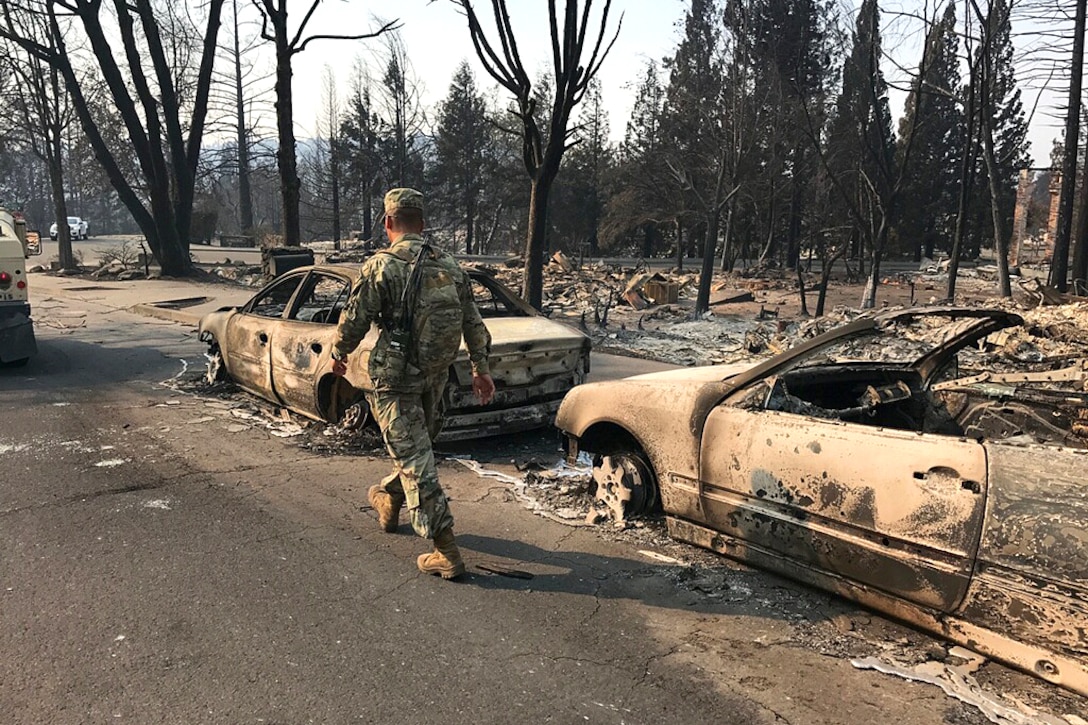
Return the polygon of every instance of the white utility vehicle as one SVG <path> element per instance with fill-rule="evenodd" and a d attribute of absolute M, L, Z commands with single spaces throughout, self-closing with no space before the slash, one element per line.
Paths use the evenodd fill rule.
<path fill-rule="evenodd" d="M 29 256 L 41 254 L 40 238 L 37 232 L 27 232 L 25 221 L 21 214 L 0 209 L 0 364 L 18 366 L 24 365 L 37 350 L 30 313 L 26 261 Z"/>

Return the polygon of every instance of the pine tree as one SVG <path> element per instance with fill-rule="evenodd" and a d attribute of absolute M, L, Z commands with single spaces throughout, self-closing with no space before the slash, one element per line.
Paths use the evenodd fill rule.
<path fill-rule="evenodd" d="M 959 160 L 965 139 L 965 121 L 959 103 L 961 88 L 958 55 L 959 40 L 955 29 L 956 19 L 954 2 L 949 0 L 942 18 L 928 33 L 918 76 L 913 83 L 900 124 L 899 156 L 905 175 L 901 207 L 904 211 L 897 226 L 900 239 L 914 250 L 915 258 L 931 257 L 939 250 L 947 253 L 951 250 L 957 206 Z"/>
<path fill-rule="evenodd" d="M 345 117 L 341 124 L 340 136 L 342 147 L 340 154 L 343 166 L 344 181 L 343 189 L 348 205 L 355 207 L 361 224 L 363 238 L 370 241 L 374 236 L 374 202 L 376 195 L 380 193 L 379 185 L 381 164 L 378 129 L 380 125 L 372 100 L 369 80 L 365 73 L 357 72 Z"/>
<path fill-rule="evenodd" d="M 602 237 L 605 244 L 613 244 L 626 239 L 633 231 L 641 232 L 641 256 L 649 258 L 657 251 L 656 243 L 660 239 L 662 222 L 669 214 L 665 191 L 667 168 L 664 163 L 662 128 L 665 91 L 661 83 L 657 64 L 650 59 L 646 64 L 637 88 L 631 115 L 627 123 L 624 141 L 618 151 L 617 164 L 611 178 L 616 193 L 611 194 L 605 206 Z"/>
<path fill-rule="evenodd" d="M 588 85 L 576 126 L 572 130 L 572 146 L 563 161 L 562 174 L 557 178 L 555 195 L 549 215 L 552 232 L 572 252 L 587 252 L 592 256 L 599 254 L 599 234 L 605 196 L 604 183 L 613 163 L 612 150 L 609 141 L 609 121 L 599 80 L 594 78 Z"/>
<path fill-rule="evenodd" d="M 691 7 L 685 16 L 683 37 L 673 57 L 668 61 L 669 75 L 662 118 L 663 139 L 670 169 L 683 190 L 668 195 L 678 202 L 672 216 L 680 223 L 691 222 L 702 226 L 696 198 L 707 195 L 713 183 L 711 140 L 720 103 L 722 88 L 720 9 L 715 0 L 691 0 Z M 709 245 L 717 240 L 707 240 Z M 700 232 L 705 236 L 705 227 Z"/>
<path fill-rule="evenodd" d="M 776 136 L 767 140 L 768 169 L 778 168 L 777 178 L 766 178 L 767 193 L 760 195 L 768 200 L 768 225 L 766 243 L 760 256 L 765 262 L 777 253 L 777 240 L 783 236 L 787 242 L 785 260 L 788 267 L 796 267 L 803 238 L 812 215 L 807 212 L 809 182 L 815 171 L 812 139 L 822 136 L 826 115 L 826 100 L 835 75 L 831 44 L 834 28 L 831 4 L 825 0 L 748 0 L 746 12 L 742 15 L 751 38 L 747 45 L 755 75 L 753 79 L 754 87 L 764 92 L 768 107 L 761 113 Z M 785 223 L 785 230 L 776 229 L 780 217 Z M 777 207 L 780 197 L 785 202 L 785 211 Z"/>
<path fill-rule="evenodd" d="M 822 315 L 827 284 L 834 261 L 845 254 L 851 244 L 867 239 L 872 245 L 879 229 L 889 224 L 896 175 L 895 144 L 887 95 L 888 89 L 880 65 L 882 55 L 878 0 L 864 0 L 857 17 L 852 49 L 843 66 L 842 86 L 829 127 L 826 171 L 837 190 L 829 209 L 834 217 L 851 220 L 848 230 L 830 245 L 819 243 L 823 269 L 816 315 Z"/>
<path fill-rule="evenodd" d="M 455 229 L 463 230 L 465 254 L 472 254 L 476 246 L 476 225 L 483 182 L 487 176 L 489 133 L 485 100 L 477 89 L 475 79 L 467 61 L 462 61 L 452 80 L 447 97 L 439 106 L 438 128 L 435 137 L 435 156 L 434 177 L 437 208 L 446 210 L 456 220 Z"/>

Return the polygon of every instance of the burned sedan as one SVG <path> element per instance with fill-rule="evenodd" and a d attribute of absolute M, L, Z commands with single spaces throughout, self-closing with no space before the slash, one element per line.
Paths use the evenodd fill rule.
<path fill-rule="evenodd" d="M 976 366 L 986 343 L 1023 322 L 1015 313 L 964 308 L 919 308 L 862 317 L 756 365 L 690 368 L 580 386 L 567 395 L 556 418 L 573 456 L 582 450 L 595 454 L 593 474 L 598 496 L 622 516 L 661 507 L 671 536 L 839 594 L 1083 694 L 1088 694 L 1088 401 L 1085 359 L 1052 359 L 1027 370 L 996 372 Z"/>
<path fill-rule="evenodd" d="M 359 426 L 367 419 L 364 392 L 369 388 L 368 357 L 378 335 L 373 328 L 349 360 L 348 374 L 342 380 L 331 373 L 330 357 L 340 316 L 358 274 L 358 267 L 326 265 L 298 268 L 274 280 L 240 308 L 227 308 L 206 315 L 200 322 L 200 339 L 208 343 L 209 380 L 230 379 L 247 391 L 313 419 Z M 481 407 L 472 394 L 471 367 L 464 347 L 450 370 L 446 396 L 446 424 L 439 440 L 455 440 L 525 430 L 550 424 L 565 392 L 583 381 L 589 369 L 590 340 L 575 329 L 544 317 L 482 269 L 468 268 L 477 304 L 493 339 L 490 367 L 497 389 L 492 403 Z"/>

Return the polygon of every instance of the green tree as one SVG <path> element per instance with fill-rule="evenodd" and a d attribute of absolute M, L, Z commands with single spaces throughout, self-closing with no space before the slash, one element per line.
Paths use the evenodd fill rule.
<path fill-rule="evenodd" d="M 958 55 L 959 41 L 956 31 L 955 3 L 949 0 L 941 19 L 928 30 L 918 77 L 914 79 L 906 103 L 905 113 L 900 123 L 899 162 L 905 166 L 902 205 L 904 212 L 897 225 L 900 237 L 913 251 L 916 262 L 924 256 L 932 258 L 938 251 L 949 253 L 952 249 L 957 210 L 957 195 L 960 184 L 959 161 L 967 140 L 964 114 L 960 106 L 962 94 Z"/>
<path fill-rule="evenodd" d="M 708 238 L 706 219 L 699 201 L 707 198 L 716 182 L 716 145 L 722 89 L 723 83 L 720 8 L 715 0 L 692 0 L 683 22 L 684 32 L 676 51 L 667 62 L 669 73 L 662 116 L 662 129 L 667 167 L 674 178 L 675 189 L 667 196 L 677 204 L 672 213 L 678 223 L 697 228 L 692 230 L 704 239 L 704 253 L 713 256 L 717 239 Z"/>
<path fill-rule="evenodd" d="M 891 222 L 894 183 L 896 174 L 895 143 L 887 95 L 888 89 L 880 64 L 882 56 L 879 7 L 876 0 L 864 0 L 857 16 L 851 51 L 843 64 L 842 85 L 826 135 L 825 170 L 838 193 L 831 197 L 831 217 L 827 226 L 831 231 L 816 242 L 823 263 L 816 314 L 823 315 L 827 286 L 834 263 L 856 242 L 866 239 L 871 247 Z M 836 224 L 835 219 L 849 220 L 847 224 Z"/>
<path fill-rule="evenodd" d="M 553 232 L 559 239 L 567 241 L 568 250 L 574 252 L 587 252 L 592 256 L 599 254 L 599 237 L 605 198 L 605 179 L 609 175 L 613 161 L 613 154 L 609 139 L 609 121 L 599 80 L 595 79 L 589 83 L 578 121 L 573 130 L 571 147 L 564 159 L 563 172 L 557 181 L 555 205 L 549 215 Z"/>
<path fill-rule="evenodd" d="M 753 81 L 777 92 L 767 96 L 770 103 L 780 106 L 780 122 L 775 124 L 777 138 L 768 142 L 777 145 L 783 158 L 782 179 L 788 190 L 788 208 L 785 215 L 785 235 L 771 234 L 760 258 L 767 261 L 776 251 L 777 239 L 781 236 L 786 240 L 785 265 L 793 269 L 798 263 L 807 215 L 806 200 L 816 165 L 810 135 L 822 129 L 826 119 L 827 98 L 835 76 L 833 44 L 835 20 L 829 0 L 749 0 L 746 16 L 746 26 L 751 35 L 750 51 L 754 67 L 759 74 Z"/>
<path fill-rule="evenodd" d="M 477 223 L 481 196 L 489 165 L 488 146 L 491 140 L 485 98 L 478 92 L 474 76 L 467 62 L 463 60 L 454 75 L 447 97 L 438 107 L 438 125 L 435 136 L 435 163 L 433 171 L 436 205 L 457 220 L 453 227 L 458 231 L 463 230 L 465 254 L 471 254 L 477 249 Z"/>
<path fill-rule="evenodd" d="M 670 215 L 667 202 L 669 178 L 665 171 L 662 123 L 665 91 L 661 83 L 657 64 L 650 59 L 646 64 L 637 89 L 631 115 L 627 123 L 624 140 L 618 151 L 616 166 L 612 175 L 614 191 L 605 204 L 602 232 L 603 242 L 607 245 L 616 244 L 636 230 L 641 234 L 641 256 L 648 258 L 655 255 L 663 227 Z"/>
<path fill-rule="evenodd" d="M 351 93 L 340 128 L 341 157 L 343 178 L 343 189 L 346 205 L 355 211 L 351 215 L 361 226 L 362 237 L 368 241 L 374 237 L 374 205 L 376 196 L 380 193 L 381 161 L 379 150 L 379 134 L 380 120 L 376 112 L 372 98 L 370 78 L 363 67 L 357 65 L 351 83 Z"/>

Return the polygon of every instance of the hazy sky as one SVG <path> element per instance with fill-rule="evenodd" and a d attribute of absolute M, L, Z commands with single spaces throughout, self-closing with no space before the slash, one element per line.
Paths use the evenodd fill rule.
<path fill-rule="evenodd" d="M 398 19 L 402 22 L 401 34 L 416 76 L 422 84 L 424 105 L 433 119 L 435 104 L 446 96 L 454 70 L 464 58 L 470 61 L 480 87 L 486 90 L 496 87 L 475 56 L 465 19 L 453 0 L 404 0 L 383 4 L 350 0 L 325 0 L 311 21 L 310 32 L 352 34 L 377 26 L 376 14 L 385 20 Z M 604 99 L 609 110 L 612 138 L 621 140 L 633 101 L 634 89 L 647 59 L 659 59 L 673 52 L 681 36 L 683 15 L 688 3 L 684 0 L 613 0 L 608 22 L 611 29 L 622 16 L 621 32 L 600 73 Z M 356 57 L 373 60 L 373 74 L 380 76 L 375 56 L 381 49 L 380 39 L 359 42 L 325 41 L 313 44 L 294 58 L 296 123 L 301 133 L 312 134 L 322 101 L 324 69 L 330 67 L 346 97 L 347 82 Z M 509 0 L 515 32 L 530 77 L 552 64 L 546 0 Z M 922 12 L 926 0 L 895 0 L 881 4 L 886 12 L 883 22 L 885 52 L 907 67 L 917 65 L 923 26 L 900 13 Z M 1029 137 L 1036 166 L 1048 163 L 1051 141 L 1059 132 L 1061 123 L 1046 114 L 1052 98 L 1036 114 Z M 476 4 L 488 36 L 495 39 L 489 1 L 479 0 Z M 594 0 L 591 29 L 598 28 L 603 0 Z M 889 80 L 905 78 L 890 60 L 885 63 Z M 892 94 L 892 107 L 896 119 L 901 112 L 903 94 Z M 1034 92 L 1023 89 L 1026 109 L 1034 103 Z M 500 88 L 497 98 L 504 105 L 510 95 Z M 848 7 L 854 0 L 843 0 Z"/>
<path fill-rule="evenodd" d="M 385 6 L 357 1 L 325 2 L 311 23 L 317 32 L 361 32 L 357 29 L 376 26 L 373 15 L 377 7 L 383 19 L 399 18 L 402 24 L 401 34 L 414 70 L 423 85 L 425 105 L 429 108 L 446 96 L 454 71 L 464 58 L 471 62 L 479 87 L 486 90 L 496 85 L 476 58 L 466 20 L 452 0 L 400 0 Z M 614 137 L 621 139 L 633 100 L 635 84 L 647 59 L 659 59 L 674 50 L 680 34 L 675 24 L 682 18 L 686 3 L 682 0 L 613 0 L 608 23 L 613 32 L 622 15 L 620 34 L 599 75 Z M 355 56 L 381 52 L 381 41 L 376 39 L 356 44 L 333 40 L 314 45 L 295 57 L 296 122 L 304 129 L 312 129 L 316 122 L 303 109 L 320 105 L 324 69 L 329 64 L 344 88 Z M 531 77 L 552 64 L 546 0 L 510 0 L 509 4 L 521 55 Z M 490 1 L 477 2 L 485 28 L 493 30 Z M 594 1 L 592 29 L 599 28 L 601 0 Z M 500 90 L 499 101 L 505 103 L 510 94 Z"/>

